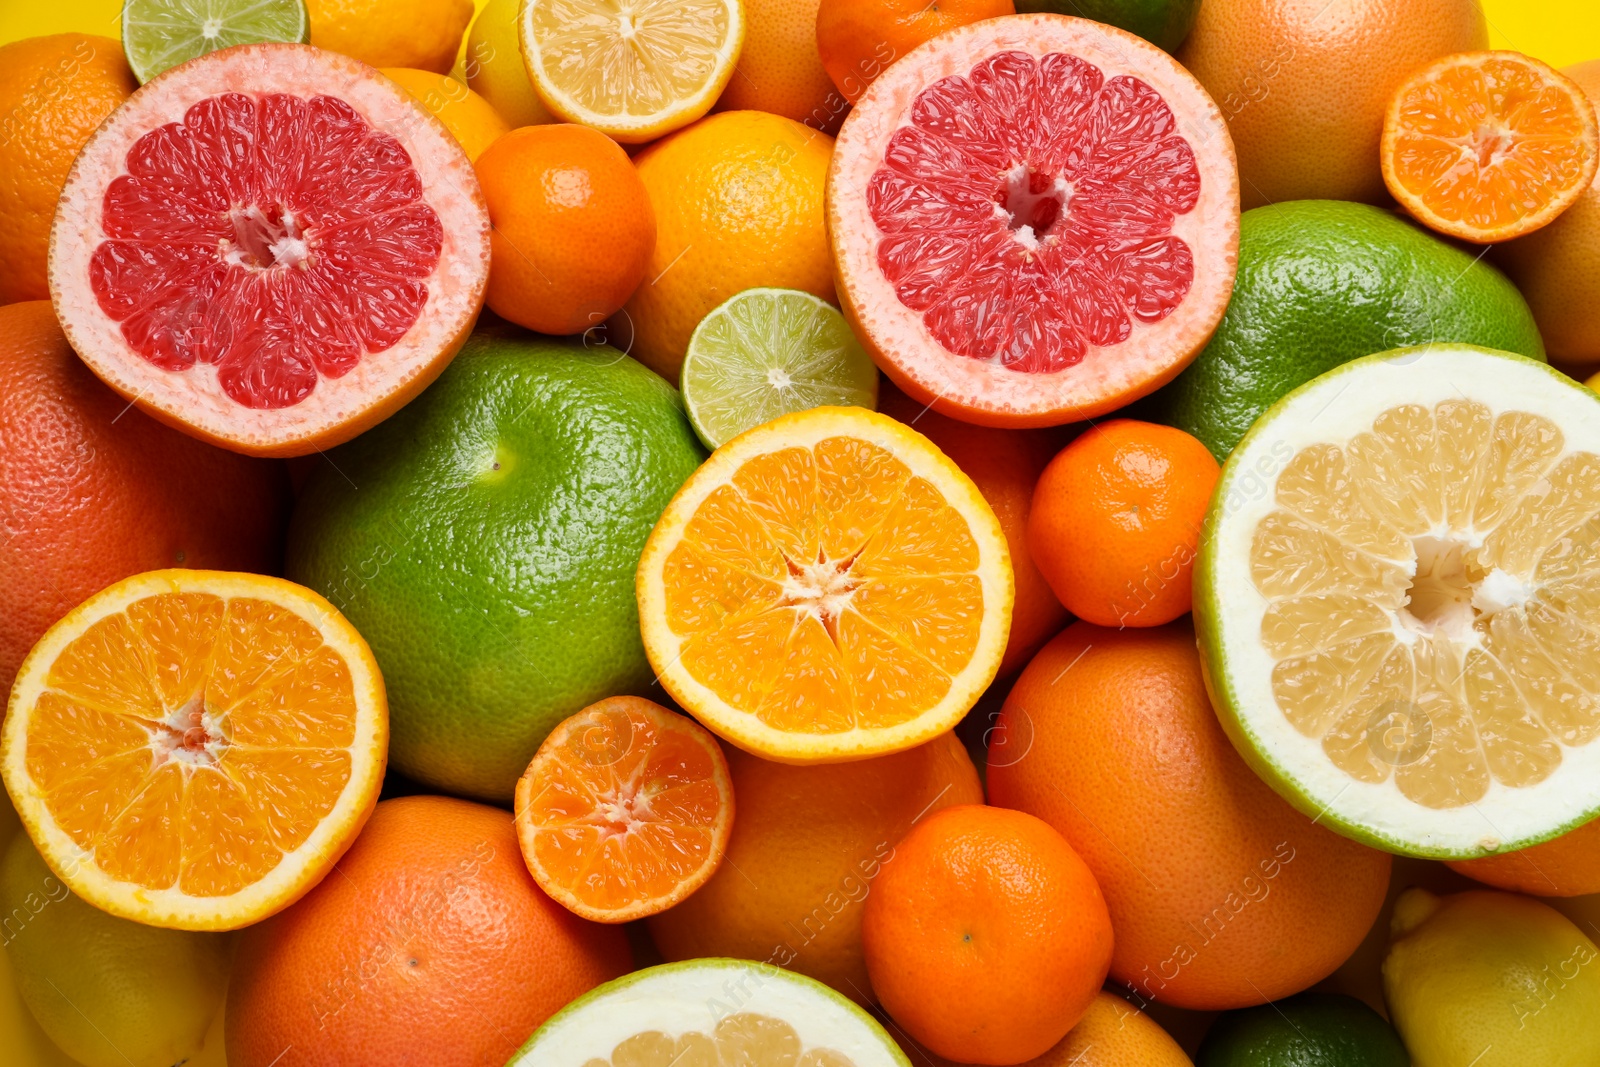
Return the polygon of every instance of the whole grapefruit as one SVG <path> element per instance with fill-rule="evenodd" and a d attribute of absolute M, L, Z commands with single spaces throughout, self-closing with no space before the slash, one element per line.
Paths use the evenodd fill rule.
<path fill-rule="evenodd" d="M 104 386 L 74 355 L 47 300 L 0 306 L 0 576 L 0 686 L 6 692 L 26 653 L 48 628 L 85 598 L 116 581 L 144 571 L 178 566 L 276 574 L 289 506 L 289 481 L 281 462 L 248 458 L 207 445 L 157 423 Z"/>
<path fill-rule="evenodd" d="M 436 1067 L 476 1067 L 509 1059 L 537 1026 L 572 999 L 632 968 L 623 931 L 577 918 L 539 891 L 522 860 L 510 812 L 432 795 L 383 801 L 334 873 L 293 907 L 246 931 L 238 944 L 226 1013 L 227 1057 L 230 1067 L 341 1067 L 425 1062 Z"/>
<path fill-rule="evenodd" d="M 1257 1004 L 1296 993 L 1332 973 L 1360 944 L 1384 903 L 1391 857 L 1325 830 L 1289 806 L 1248 768 L 1222 731 L 1206 693 L 1192 627 L 1182 620 L 1163 627 L 1115 631 L 1077 622 L 1045 647 L 1024 671 L 1007 699 L 996 728 L 1007 756 L 987 768 L 991 802 L 1035 814 L 1058 829 L 1093 871 L 1107 901 L 1116 937 L 1110 975 L 1146 997 L 1190 1009 L 1220 1010 Z"/>

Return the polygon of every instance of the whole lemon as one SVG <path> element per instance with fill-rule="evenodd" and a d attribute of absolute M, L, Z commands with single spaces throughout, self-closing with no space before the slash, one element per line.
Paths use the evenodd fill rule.
<path fill-rule="evenodd" d="M 753 287 L 800 289 L 831 302 L 836 301 L 824 208 L 825 181 L 834 139 L 791 119 L 756 111 L 731 111 L 710 116 L 654 144 L 634 159 L 657 218 L 657 239 L 644 280 L 614 322 L 613 342 L 672 382 L 677 382 L 690 337 L 702 318 L 733 295 Z"/>
<path fill-rule="evenodd" d="M 489 0 L 482 7 L 469 32 L 463 68 L 469 87 L 484 98 L 514 128 L 552 123 L 557 121 L 536 95 L 522 58 L 518 26 L 521 0 Z"/>
<path fill-rule="evenodd" d="M 305 0 L 310 20 L 312 45 L 348 55 L 378 67 L 405 67 L 445 73 L 452 68 L 474 12 L 473 0 Z"/>
<path fill-rule="evenodd" d="M 1471 891 L 1442 897 L 1415 887 L 1398 898 L 1391 926 L 1391 945 L 1383 965 L 1385 996 L 1394 1022 L 1417 1067 L 1588 1067 L 1600 1062 L 1600 950 L 1572 922 L 1548 906 L 1527 897 L 1492 891 Z"/>

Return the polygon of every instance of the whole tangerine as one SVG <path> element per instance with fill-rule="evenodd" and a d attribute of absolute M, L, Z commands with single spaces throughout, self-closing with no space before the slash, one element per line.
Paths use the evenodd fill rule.
<path fill-rule="evenodd" d="M 1016 13 L 1014 0 L 941 0 L 937 4 L 921 0 L 822 0 L 817 9 L 815 38 L 823 66 L 840 93 L 853 104 L 883 69 L 919 45 L 952 28 L 987 19 Z"/>

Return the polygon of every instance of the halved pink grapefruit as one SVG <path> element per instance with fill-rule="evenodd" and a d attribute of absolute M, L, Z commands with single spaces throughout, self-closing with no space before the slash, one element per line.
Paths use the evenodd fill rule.
<path fill-rule="evenodd" d="M 830 229 L 842 308 L 880 367 L 907 393 L 954 417 L 994 426 L 1054 425 L 1089 418 L 1116 409 L 1172 379 L 1206 344 L 1226 308 L 1235 276 L 1239 221 L 1238 177 L 1233 146 L 1222 114 L 1198 82 L 1164 52 L 1131 34 L 1084 19 L 1039 13 L 992 19 L 950 31 L 909 52 L 868 87 L 836 141 L 828 187 Z"/>
<path fill-rule="evenodd" d="M 107 384 L 157 418 L 222 447 L 259 455 L 303 455 L 347 440 L 399 408 L 436 377 L 467 337 L 482 306 L 490 261 L 488 214 L 471 164 L 444 126 L 394 83 L 358 61 L 307 46 L 267 43 L 218 51 L 168 71 L 137 91 L 91 138 L 74 165 L 57 209 L 50 248 L 50 286 L 57 314 L 76 351 Z"/>

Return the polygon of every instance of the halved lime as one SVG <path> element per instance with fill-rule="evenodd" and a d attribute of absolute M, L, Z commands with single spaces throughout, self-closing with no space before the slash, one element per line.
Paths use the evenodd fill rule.
<path fill-rule="evenodd" d="M 808 293 L 789 289 L 755 288 L 737 294 L 705 316 L 693 333 L 681 372 L 682 396 L 695 431 L 707 446 L 714 449 L 740 433 L 785 414 L 826 405 L 876 407 L 878 371 L 836 308 Z"/>
<path fill-rule="evenodd" d="M 642 1064 L 693 1067 L 718 1064 L 760 1067 L 909 1067 L 909 1060 L 881 1026 L 862 1008 L 822 983 L 768 963 L 710 957 L 662 965 L 638 971 L 601 986 L 570 1003 L 538 1029 L 506 1067 L 637 1067 Z"/>
<path fill-rule="evenodd" d="M 1388 851 L 1442 858 L 1465 858 L 1525 847 L 1575 827 L 1600 812 L 1600 397 L 1540 362 L 1465 345 L 1438 345 L 1371 355 L 1335 369 L 1286 396 L 1260 418 L 1228 459 L 1208 516 L 1196 573 L 1195 620 L 1213 699 L 1235 746 L 1270 785 L 1321 823 Z"/>
<path fill-rule="evenodd" d="M 126 0 L 123 8 L 122 39 L 129 65 L 141 84 L 182 63 L 217 50 L 241 44 L 264 43 L 309 43 L 309 19 L 304 0 Z"/>

